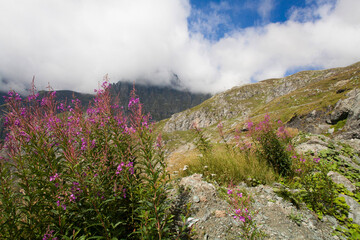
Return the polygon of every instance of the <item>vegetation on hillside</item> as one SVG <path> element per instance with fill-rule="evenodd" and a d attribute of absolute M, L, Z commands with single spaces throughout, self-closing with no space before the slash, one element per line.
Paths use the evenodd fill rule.
<path fill-rule="evenodd" d="M 318 153 L 310 152 L 304 155 L 298 154 L 295 150 L 293 138 L 280 120 L 272 122 L 269 115 L 265 115 L 263 121 L 256 123 L 248 122 L 248 132 L 242 135 L 238 133 L 233 140 L 225 138 L 222 123 L 217 126 L 222 143 L 211 143 L 208 138 L 204 136 L 202 130 L 195 126 L 194 131 L 194 138 L 199 154 L 189 162 L 180 174 L 186 176 L 195 173 L 202 173 L 206 179 L 223 185 L 236 184 L 243 181 L 252 186 L 260 184 L 269 184 L 275 181 L 281 182 L 283 187 L 277 193 L 299 207 L 304 204 L 321 219 L 325 215 L 334 216 L 341 224 L 343 228 L 337 228 L 336 234 L 344 235 L 349 239 L 358 239 L 360 235 L 360 226 L 349 217 L 349 207 L 339 194 L 344 194 L 354 198 L 360 203 L 360 194 L 359 189 L 355 193 L 347 190 L 342 186 L 334 183 L 329 174 L 330 170 L 340 172 L 355 184 L 360 180 L 360 170 L 347 165 L 340 161 L 335 151 L 330 152 L 322 151 Z M 252 221 L 251 214 L 243 209 L 251 209 L 251 201 L 247 198 L 237 198 L 232 194 L 233 190 L 229 190 L 231 195 L 230 201 L 235 209 L 234 217 L 244 222 L 244 230 L 241 237 L 245 239 L 259 239 L 253 236 L 261 234 Z M 351 156 L 357 155 L 347 145 L 343 150 L 350 152 Z M 297 189 L 297 191 L 290 190 Z"/>
<path fill-rule="evenodd" d="M 271 116 L 280 116 L 282 121 L 286 123 L 295 117 L 307 115 L 315 110 L 321 112 L 324 116 L 330 112 L 334 106 L 340 99 L 344 99 L 349 91 L 360 86 L 360 62 L 347 67 L 323 70 L 309 71 L 304 71 L 279 79 L 271 79 L 252 84 L 235 87 L 229 90 L 216 95 L 199 105 L 180 114 L 164 123 L 166 131 L 181 130 L 187 130 L 191 128 L 191 124 L 187 124 L 187 129 L 179 129 L 179 126 L 183 126 L 182 122 L 187 121 L 187 122 L 196 121 L 200 115 L 202 118 L 199 127 L 210 127 L 220 121 L 238 124 L 233 128 L 241 128 L 248 118 L 252 118 L 255 121 L 260 121 L 262 116 L 267 113 Z M 169 126 L 178 126 L 173 129 Z"/>
<path fill-rule="evenodd" d="M 152 133 L 152 126 L 147 115 L 143 114 L 141 105 L 133 90 L 128 106 L 130 113 L 126 117 L 118 105 L 111 105 L 111 100 L 108 83 L 104 82 L 85 114 L 78 99 L 73 99 L 69 105 L 56 101 L 56 92 L 52 92 L 42 98 L 34 93 L 28 96 L 26 100 L 22 100 L 19 94 L 11 91 L 6 99 L 8 110 L 5 119 L 7 134 L 4 145 L 5 155 L 0 158 L 0 239 L 157 239 L 174 239 L 186 236 L 186 231 L 177 230 L 173 222 L 173 215 L 170 210 L 170 200 L 167 193 L 171 188 L 166 170 L 161 135 L 156 138 Z"/>

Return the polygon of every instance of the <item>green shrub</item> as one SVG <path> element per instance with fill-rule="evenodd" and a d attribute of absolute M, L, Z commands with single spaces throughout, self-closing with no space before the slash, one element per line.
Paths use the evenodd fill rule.
<path fill-rule="evenodd" d="M 265 115 L 264 121 L 261 122 L 255 125 L 251 122 L 248 122 L 248 126 L 251 138 L 255 144 L 256 153 L 257 153 L 259 160 L 264 160 L 279 174 L 286 177 L 292 175 L 292 164 L 289 151 L 287 151 L 287 146 L 290 140 L 288 134 L 283 125 L 280 126 L 276 129 L 270 121 L 269 115 Z M 281 124 L 280 120 L 277 124 Z"/>
<path fill-rule="evenodd" d="M 97 91 L 96 97 L 85 113 L 81 110 L 80 101 L 75 99 L 69 104 L 56 102 L 56 91 L 38 100 L 38 95 L 33 92 L 25 101 L 16 92 L 10 92 L 6 99 L 8 110 L 5 119 L 7 135 L 4 145 L 7 156 L 0 161 L 0 239 L 171 239 L 175 238 L 176 232 L 173 227 L 172 216 L 169 210 L 170 201 L 166 194 L 170 186 L 160 138 L 156 142 L 151 133 L 152 127 L 149 123 L 149 117 L 142 114 L 142 107 L 133 90 L 128 106 L 129 112 L 126 116 L 118 105 L 111 105 L 108 82 L 104 82 L 103 89 Z"/>

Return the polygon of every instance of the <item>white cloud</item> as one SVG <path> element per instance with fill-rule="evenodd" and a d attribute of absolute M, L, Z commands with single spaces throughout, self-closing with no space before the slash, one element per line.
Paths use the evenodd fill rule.
<path fill-rule="evenodd" d="M 123 78 L 132 79 L 139 77 L 152 77 L 160 84 L 167 81 L 167 76 L 171 70 L 171 64 L 178 49 L 188 42 L 187 20 L 190 10 L 188 2 L 177 0 L 163 0 L 151 1 L 145 0 L 129 1 L 107 0 L 102 1 L 94 0 L 66 0 L 62 1 L 52 0 L 6 0 L 0 2 L 0 74 L 4 77 L 19 83 L 30 80 L 35 74 L 37 83 L 45 87 L 49 81 L 54 88 L 64 88 L 77 89 L 83 91 L 92 91 L 104 74 L 109 73 L 110 78 L 115 81 Z"/>
<path fill-rule="evenodd" d="M 258 14 L 261 16 L 262 20 L 266 22 L 268 21 L 272 10 L 273 10 L 274 6 L 274 1 L 272 0 L 261 0 L 259 5 L 257 9 Z"/>
<path fill-rule="evenodd" d="M 12 80 L 6 84 L 4 80 L 0 86 L 0 90 L 14 89 L 19 90 L 31 81 L 32 76 L 36 74 L 36 81 L 40 88 L 46 86 L 48 82 L 56 89 L 71 89 L 89 92 L 96 88 L 103 75 L 108 74 L 113 82 L 123 79 L 149 78 L 154 84 L 168 84 L 171 73 L 176 73 L 186 87 L 194 91 L 202 91 L 217 92 L 238 85 L 273 77 L 282 77 L 287 70 L 305 66 L 334 67 L 347 65 L 360 60 L 360 16 L 357 12 L 360 8 L 360 0 L 338 0 L 335 5 L 330 1 L 318 0 L 317 9 L 293 9 L 290 20 L 284 23 L 272 23 L 256 27 L 236 30 L 217 41 L 209 41 L 200 33 L 190 32 L 187 20 L 192 10 L 187 0 L 139 0 L 135 1 L 115 0 L 62 0 L 2 0 L 0 4 L 0 77 Z"/>
<path fill-rule="evenodd" d="M 228 14 L 232 9 L 227 1 L 220 1 L 219 3 L 211 2 L 210 1 L 209 6 L 202 8 L 203 9 L 192 8 L 191 13 L 189 17 L 190 27 L 189 31 L 193 33 L 201 33 L 207 38 L 211 40 L 216 40 L 218 37 L 218 31 L 220 30 L 225 31 L 233 28 L 231 21 L 231 19 Z"/>

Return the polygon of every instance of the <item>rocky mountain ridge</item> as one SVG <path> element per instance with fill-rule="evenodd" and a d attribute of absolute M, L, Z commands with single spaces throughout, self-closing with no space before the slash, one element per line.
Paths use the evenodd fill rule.
<path fill-rule="evenodd" d="M 189 130 L 195 121 L 199 127 L 208 127 L 221 121 L 227 121 L 235 126 L 242 123 L 248 119 L 266 113 L 281 116 L 283 121 L 288 122 L 300 116 L 304 116 L 314 111 L 320 111 L 324 116 L 334 109 L 335 105 L 340 99 L 344 99 L 349 91 L 360 86 L 359 82 L 360 76 L 360 63 L 356 63 L 347 67 L 324 70 L 306 71 L 300 72 L 290 76 L 278 79 L 271 79 L 252 84 L 236 87 L 222 93 L 216 95 L 197 106 L 191 109 L 175 114 L 169 119 L 164 122 L 163 130 L 167 132 Z M 333 120 L 330 124 L 336 124 Z"/>

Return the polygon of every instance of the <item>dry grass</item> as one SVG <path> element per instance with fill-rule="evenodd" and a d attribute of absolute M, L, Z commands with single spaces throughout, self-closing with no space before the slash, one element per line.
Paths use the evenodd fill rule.
<path fill-rule="evenodd" d="M 197 150 L 193 149 L 192 150 L 182 151 L 182 150 L 171 153 L 169 157 L 168 155 L 167 161 L 168 169 L 167 167 L 168 172 L 172 175 L 175 171 L 179 172 L 183 169 L 185 165 L 189 165 L 193 162 L 197 160 L 198 156 L 198 154 Z"/>
<path fill-rule="evenodd" d="M 227 184 L 231 182 L 236 183 L 243 181 L 247 181 L 251 178 L 254 181 L 265 184 L 273 182 L 276 177 L 272 169 L 268 167 L 266 163 L 257 159 L 254 153 L 236 150 L 237 151 L 229 151 L 222 145 L 218 145 L 209 152 L 202 156 L 192 157 L 191 161 L 186 161 L 188 168 L 187 170 L 180 173 L 183 175 L 189 175 L 195 173 L 201 173 L 207 178 L 222 183 Z"/>

